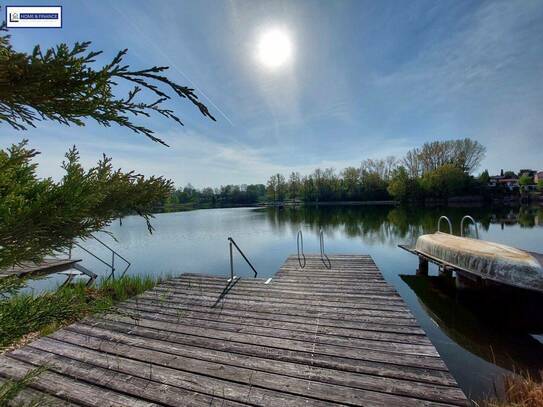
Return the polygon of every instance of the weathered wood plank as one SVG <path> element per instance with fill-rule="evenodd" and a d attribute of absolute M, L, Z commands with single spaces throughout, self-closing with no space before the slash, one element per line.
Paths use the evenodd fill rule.
<path fill-rule="evenodd" d="M 226 334 L 233 333 L 253 335 L 278 339 L 286 339 L 307 342 L 322 345 L 329 345 L 352 348 L 367 349 L 405 355 L 419 355 L 440 357 L 433 345 L 427 343 L 423 344 L 412 343 L 408 340 L 402 341 L 386 341 L 383 334 L 379 334 L 380 339 L 366 339 L 362 338 L 321 334 L 317 332 L 311 333 L 304 331 L 292 331 L 284 329 L 249 325 L 241 325 L 219 321 L 195 319 L 185 319 L 182 315 L 173 316 L 151 312 L 136 311 L 129 313 L 122 312 L 122 317 L 134 320 L 137 324 L 156 322 L 165 324 L 164 328 L 173 329 L 173 325 L 187 327 L 208 329 L 214 332 L 221 331 Z M 114 318 L 116 314 L 110 315 Z"/>
<path fill-rule="evenodd" d="M 316 310 L 352 313 L 353 311 L 363 308 L 366 313 L 370 315 L 387 315 L 391 317 L 408 318 L 414 318 L 406 307 L 377 304 L 372 304 L 371 301 L 349 302 L 336 302 L 321 300 L 301 300 L 286 298 L 238 293 L 234 290 L 230 290 L 227 296 L 223 297 L 223 302 L 229 301 L 234 302 L 245 302 L 273 304 L 281 304 L 286 307 L 291 307 L 312 308 Z M 150 293 L 156 293 L 156 298 L 169 298 L 178 300 L 189 299 L 204 299 L 216 301 L 223 290 L 209 290 L 195 288 L 191 290 L 179 290 L 168 287 L 159 287 L 150 291 Z"/>
<path fill-rule="evenodd" d="M 406 338 L 426 344 L 431 343 L 420 328 L 412 327 L 396 327 L 382 324 L 360 323 L 352 323 L 322 319 L 317 317 L 311 318 L 289 317 L 283 317 L 273 314 L 264 315 L 253 312 L 249 312 L 211 309 L 216 312 L 209 312 L 210 308 L 200 307 L 173 308 L 161 303 L 144 300 L 126 302 L 118 307 L 121 309 L 140 310 L 165 314 L 183 318 L 217 320 L 226 322 L 261 326 L 266 327 L 279 327 L 283 329 L 308 331 L 315 332 L 316 328 L 321 333 L 343 336 L 365 337 L 369 338 L 376 333 L 391 334 L 390 339 L 396 338 L 401 341 Z"/>
<path fill-rule="evenodd" d="M 50 406 L 71 407 L 78 406 L 78 404 L 63 400 L 54 396 L 37 390 L 27 386 L 18 392 L 18 394 L 11 400 L 7 402 L 7 407 L 19 407 L 32 405 L 41 406 Z M 4 378 L 0 376 L 0 386 L 7 384 L 10 379 Z"/>
<path fill-rule="evenodd" d="M 54 273 L 71 268 L 76 263 L 80 262 L 82 259 L 65 259 L 49 258 L 37 263 L 30 262 L 0 270 L 0 278 L 11 276 L 24 276 L 32 274 L 43 274 Z"/>
<path fill-rule="evenodd" d="M 198 406 L 221 405 L 236 406 L 244 405 L 217 397 L 222 387 L 217 387 L 217 395 L 185 390 L 181 387 L 174 386 L 161 380 L 152 369 L 149 363 L 139 365 L 140 372 L 145 372 L 145 378 L 123 372 L 128 369 L 114 369 L 122 366 L 126 361 L 111 357 L 104 353 L 95 355 L 94 364 L 85 363 L 53 353 L 45 352 L 31 345 L 13 351 L 8 355 L 14 359 L 37 366 L 46 365 L 50 371 L 60 375 L 65 375 L 79 381 L 90 382 L 95 385 L 117 392 L 127 393 L 148 401 L 148 403 L 142 400 L 139 405 L 161 405 L 176 406 L 183 405 Z M 136 405 L 130 398 L 121 405 L 129 406 Z M 39 340 L 34 343 L 39 345 Z M 120 393 L 114 393 L 120 397 Z"/>
<path fill-rule="evenodd" d="M 272 280 L 269 284 L 264 284 L 264 281 L 255 282 L 247 279 L 241 279 L 236 285 L 236 290 L 241 290 L 255 292 L 280 292 L 286 294 L 306 294 L 310 292 L 315 296 L 326 298 L 334 298 L 339 293 L 345 296 L 345 298 L 380 298 L 389 300 L 401 301 L 401 298 L 393 288 L 389 286 L 364 286 L 350 287 L 346 286 L 342 287 L 335 286 L 333 283 L 328 285 L 322 284 L 318 286 L 309 286 L 300 284 L 296 286 L 289 286 L 279 283 L 280 280 Z M 226 285 L 227 280 L 213 282 L 193 279 L 194 280 L 173 280 L 165 282 L 162 286 L 185 287 L 201 286 L 204 287 L 217 287 Z M 375 296 L 369 297 L 372 293 Z"/>
<path fill-rule="evenodd" d="M 105 405 L 109 406 L 120 407 L 132 406 L 137 407 L 147 407 L 158 406 L 158 404 L 145 401 L 129 396 L 111 391 L 98 386 L 91 385 L 82 381 L 78 381 L 60 374 L 55 373 L 51 371 L 46 371 L 37 377 L 32 383 L 30 387 L 69 401 L 86 406 L 101 407 Z M 20 379 L 32 370 L 36 368 L 35 364 L 20 361 L 2 354 L 0 357 L 0 369 L 3 377 L 9 378 Z M 40 366 L 46 363 L 39 363 Z"/>
<path fill-rule="evenodd" d="M 244 343 L 204 337 L 183 333 L 177 333 L 142 327 L 124 323 L 105 320 L 90 320 L 72 325 L 66 329 L 86 333 L 90 330 L 101 329 L 110 332 L 120 333 L 163 341 L 168 343 L 200 347 L 243 355 L 297 363 L 343 371 L 358 373 L 366 373 L 374 375 L 431 383 L 455 386 L 455 381 L 446 370 L 437 370 L 433 369 L 407 366 L 401 366 L 380 361 L 376 362 L 369 360 L 319 354 L 308 351 L 301 351 L 285 348 L 268 347 L 264 344 Z"/>
<path fill-rule="evenodd" d="M 144 317 L 149 314 L 159 315 L 169 321 L 174 322 L 179 321 L 181 318 L 191 324 L 197 325 L 203 321 L 233 324 L 237 326 L 246 325 L 262 328 L 271 329 L 276 329 L 284 331 L 296 331 L 308 333 L 312 335 L 320 335 L 364 339 L 382 341 L 425 345 L 434 347 L 425 335 L 416 335 L 405 333 L 393 333 L 378 331 L 368 331 L 359 329 L 335 328 L 316 323 L 310 324 L 305 324 L 298 322 L 293 322 L 266 320 L 250 318 L 250 317 L 231 316 L 224 314 L 208 314 L 201 312 L 193 312 L 189 311 L 181 312 L 172 310 L 168 310 L 164 307 L 148 305 L 141 303 L 137 304 L 133 303 L 126 303 L 117 307 L 125 314 L 133 316 L 136 318 L 140 315 Z"/>
<path fill-rule="evenodd" d="M 368 310 L 361 308 L 354 314 L 348 310 L 340 309 L 333 309 L 328 307 L 304 306 L 292 306 L 278 302 L 274 302 L 239 300 L 227 298 L 213 309 L 256 310 L 260 312 L 269 312 L 286 315 L 295 315 L 313 317 L 319 317 L 337 320 L 345 320 L 357 322 L 364 322 L 373 321 L 386 324 L 406 326 L 418 326 L 415 319 L 404 314 L 397 315 L 391 312 L 382 312 L 378 310 Z M 180 306 L 200 306 L 210 308 L 217 302 L 217 296 L 209 296 L 202 294 L 191 296 L 175 296 L 159 295 L 155 292 L 148 292 L 139 296 L 138 299 L 146 299 L 165 304 L 170 304 Z"/>
<path fill-rule="evenodd" d="M 325 304 L 331 303 L 330 306 L 339 306 L 346 303 L 355 304 L 363 304 L 379 306 L 383 306 L 382 310 L 387 307 L 405 310 L 402 299 L 396 294 L 387 295 L 382 293 L 361 293 L 360 295 L 340 294 L 315 294 L 310 291 L 303 292 L 299 291 L 295 292 L 277 289 L 273 286 L 262 285 L 262 287 L 254 288 L 247 288 L 238 282 L 229 292 L 229 294 L 250 297 L 261 297 L 278 299 L 309 301 L 319 301 Z M 187 290 L 199 292 L 207 292 L 211 294 L 220 294 L 225 288 L 227 284 L 207 285 L 203 285 L 193 284 L 189 285 L 183 284 L 166 284 L 156 287 L 153 291 L 187 294 Z"/>
<path fill-rule="evenodd" d="M 264 298 L 270 298 L 309 301 L 314 302 L 319 301 L 330 306 L 339 306 L 343 303 L 376 306 L 386 306 L 400 308 L 405 310 L 405 306 L 400 296 L 395 293 L 391 294 L 380 292 L 362 292 L 356 295 L 341 292 L 324 294 L 315 293 L 311 290 L 301 291 L 283 290 L 273 285 L 268 286 L 263 284 L 258 287 L 247 287 L 241 279 L 240 282 L 230 289 L 229 294 L 244 295 L 248 297 Z M 214 295 L 219 294 L 224 290 L 227 284 L 200 284 L 193 282 L 189 284 L 163 284 L 149 292 L 166 292 L 187 294 L 187 291 L 199 293 L 200 292 L 206 292 Z"/>
<path fill-rule="evenodd" d="M 66 344 L 54 348 L 45 344 L 42 338 L 31 345 L 12 352 L 12 356 L 36 364 L 47 364 L 53 371 L 71 375 L 82 380 L 92 380 L 116 390 L 122 389 L 138 396 L 151 399 L 170 406 L 186 405 L 191 403 L 195 395 L 209 395 L 210 399 L 220 395 L 225 401 L 229 400 L 238 403 L 253 405 L 305 406 L 309 405 L 320 406 L 336 405 L 337 404 L 300 396 L 295 396 L 286 392 L 275 391 L 253 386 L 250 375 L 255 371 L 249 371 L 246 379 L 249 383 L 245 385 L 233 381 L 217 379 L 209 376 L 191 373 L 154 364 L 151 358 L 144 362 L 124 357 L 111 356 L 104 352 L 96 352 Z M 169 357 L 172 364 L 179 359 Z M 236 381 L 235 376 L 230 377 Z"/>
<path fill-rule="evenodd" d="M 467 405 L 467 400 L 436 351 L 395 289 L 385 280 L 370 256 L 328 255 L 333 266 L 327 270 L 318 255 L 306 255 L 306 268 L 300 269 L 296 255 L 288 257 L 272 280 L 243 278 L 225 292 L 227 281 L 224 277 L 187 274 L 170 280 L 139 296 L 120 304 L 114 312 L 89 318 L 0 357 L 0 376 L 16 377 L 36 366 L 47 364 L 51 368 L 31 386 L 27 393 L 35 392 L 77 405 L 150 405 L 239 406 L 243 405 L 320 406 L 331 405 L 420 406 Z"/>
<path fill-rule="evenodd" d="M 217 338 L 227 341 L 234 341 L 244 343 L 260 343 L 272 347 L 291 349 L 326 355 L 387 362 L 402 365 L 442 370 L 447 369 L 439 357 L 415 353 L 392 352 L 370 347 L 360 348 L 336 345 L 291 339 L 227 331 L 166 322 L 149 319 L 141 319 L 134 321 L 132 318 L 113 314 L 109 314 L 101 317 L 96 317 L 97 320 L 106 320 L 124 323 L 134 326 L 139 326 L 177 333 L 188 333 L 196 336 Z"/>
<path fill-rule="evenodd" d="M 371 376 L 348 373 L 339 374 L 335 371 L 290 363 L 256 358 L 237 357 L 221 352 L 184 347 L 173 353 L 171 345 L 159 342 L 132 341 L 130 336 L 116 337 L 114 341 L 65 331 L 52 336 L 55 340 L 119 356 L 124 356 L 134 359 L 176 369 L 206 374 L 227 380 L 236 376 L 236 380 L 279 391 L 287 386 L 291 392 L 311 397 L 343 403 L 351 403 L 359 401 L 351 397 L 349 387 L 366 390 L 373 390 L 427 400 L 459 404 L 464 400 L 462 392 L 453 387 L 429 385 L 415 385 L 411 382 L 379 378 Z M 58 353 L 58 349 L 66 349 L 54 341 L 44 340 L 47 346 L 42 349 Z M 318 385 L 308 384 L 307 380 L 318 381 Z M 336 387 L 323 384 L 333 384 L 347 387 Z M 79 355 L 78 348 L 74 348 L 76 357 Z M 63 353 L 63 355 L 72 357 L 70 353 Z M 305 382 L 295 382 L 301 378 Z M 172 358 L 172 353 L 178 357 Z M 392 398 L 391 403 L 397 400 Z"/>

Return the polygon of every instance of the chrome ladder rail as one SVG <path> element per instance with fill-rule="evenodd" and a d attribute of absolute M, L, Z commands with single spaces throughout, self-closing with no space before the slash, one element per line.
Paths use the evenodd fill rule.
<path fill-rule="evenodd" d="M 299 230 L 297 236 L 297 250 L 298 260 L 299 264 L 302 269 L 305 267 L 306 263 L 306 258 L 304 253 L 303 242 L 303 235 L 302 230 Z M 300 246 L 301 248 L 301 252 L 302 258 L 300 256 Z M 303 265 L 301 260 L 303 258 Z"/>
<path fill-rule="evenodd" d="M 449 234 L 453 235 L 452 223 L 451 223 L 450 219 L 446 216 L 440 216 L 439 220 L 438 221 L 437 227 L 437 231 L 440 232 L 440 225 L 442 220 L 446 220 L 448 224 L 449 228 Z"/>
<path fill-rule="evenodd" d="M 254 277 L 257 278 L 257 272 L 255 268 L 236 243 L 232 237 L 228 237 L 229 244 L 230 264 L 230 279 L 227 280 L 227 283 L 213 305 L 211 305 L 211 308 L 215 308 L 236 284 L 239 282 L 240 278 L 234 274 L 233 253 L 234 246 L 254 272 Z"/>
<path fill-rule="evenodd" d="M 254 278 L 258 277 L 257 276 L 257 271 L 233 239 L 232 237 L 228 237 L 229 244 L 230 260 L 230 267 L 231 273 L 229 282 L 233 282 L 238 277 L 234 275 L 233 254 L 233 247 L 235 247 L 240 254 L 247 263 L 250 266 L 254 273 Z"/>
<path fill-rule="evenodd" d="M 476 222 L 474 218 L 469 215 L 466 215 L 462 218 L 460 228 L 460 234 L 462 238 L 464 235 L 464 221 L 467 219 L 471 221 L 475 227 L 476 237 L 476 239 L 479 239 L 478 227 Z"/>
<path fill-rule="evenodd" d="M 325 254 L 324 245 L 324 234 L 323 229 L 320 229 L 320 250 L 321 260 L 326 268 L 329 269 L 332 267 L 331 262 L 327 255 Z"/>

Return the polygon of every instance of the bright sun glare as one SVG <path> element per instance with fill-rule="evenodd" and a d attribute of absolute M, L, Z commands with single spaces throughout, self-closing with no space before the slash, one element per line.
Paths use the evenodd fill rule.
<path fill-rule="evenodd" d="M 289 37 L 285 31 L 278 29 L 273 29 L 263 33 L 259 39 L 257 53 L 257 57 L 261 64 L 269 68 L 277 68 L 289 62 L 292 56 L 292 44 Z"/>

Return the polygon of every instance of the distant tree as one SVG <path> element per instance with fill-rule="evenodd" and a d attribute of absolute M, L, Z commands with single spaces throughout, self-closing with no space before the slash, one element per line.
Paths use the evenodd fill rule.
<path fill-rule="evenodd" d="M 517 178 L 517 176 L 514 171 L 505 171 L 503 174 L 504 177 L 507 178 Z"/>
<path fill-rule="evenodd" d="M 406 170 L 410 178 L 415 178 L 419 177 L 422 173 L 420 158 L 420 153 L 419 149 L 415 148 L 407 152 L 405 157 L 403 158 L 402 163 Z"/>
<path fill-rule="evenodd" d="M 164 141 L 156 136 L 152 130 L 145 126 L 133 123 L 132 118 L 138 116 L 148 117 L 153 112 L 181 124 L 181 120 L 171 109 L 164 107 L 164 102 L 171 99 L 168 91 L 182 98 L 187 99 L 198 108 L 203 115 L 215 120 L 204 104 L 199 101 L 193 89 L 177 84 L 162 74 L 169 69 L 164 66 L 154 66 L 150 68 L 133 70 L 122 61 L 128 50 L 122 50 L 108 63 L 97 70 L 94 66 L 96 59 L 103 52 L 90 50 L 90 42 L 75 43 L 73 47 L 62 44 L 43 52 L 37 44 L 31 54 L 15 51 L 10 44 L 10 35 L 0 35 L 0 123 L 5 122 L 18 131 L 35 126 L 39 120 L 51 120 L 67 125 L 85 126 L 84 119 L 92 119 L 107 127 L 114 123 L 146 136 L 152 140 L 167 145 Z M 117 97 L 114 93 L 118 82 L 131 83 L 135 85 L 125 97 Z M 6 32 L 5 24 L 1 24 L 0 31 Z M 143 95 L 142 89 L 148 91 L 149 95 Z M 148 101 L 150 96 L 154 96 L 154 100 Z"/>
<path fill-rule="evenodd" d="M 485 186 L 489 183 L 490 179 L 490 176 L 488 170 L 484 170 L 479 176 L 478 178 L 481 185 Z"/>
<path fill-rule="evenodd" d="M 452 164 L 445 164 L 432 171 L 425 173 L 420 180 L 420 183 L 425 193 L 430 196 L 445 198 L 459 194 L 465 190 L 466 186 L 469 181 L 469 177 L 466 173 L 456 166 Z"/>
<path fill-rule="evenodd" d="M 334 169 L 332 168 L 328 168 L 321 172 L 318 195 L 319 193 L 319 200 L 324 201 L 333 201 L 341 199 L 341 183 Z"/>
<path fill-rule="evenodd" d="M 393 173 L 389 184 L 387 189 L 390 195 L 395 199 L 402 202 L 406 202 L 409 198 L 412 191 L 410 190 L 412 177 L 411 179 L 408 173 L 404 166 L 399 166 Z"/>
<path fill-rule="evenodd" d="M 284 176 L 278 173 L 270 177 L 268 181 L 266 190 L 268 199 L 272 200 L 275 202 L 284 200 L 287 192 L 287 187 Z"/>
<path fill-rule="evenodd" d="M 62 166 L 65 174 L 60 182 L 54 182 L 51 178 L 41 179 L 36 176 L 37 164 L 32 162 L 38 152 L 28 148 L 25 141 L 0 152 L 0 269 L 27 261 L 39 261 L 42 257 L 70 247 L 75 238 L 84 238 L 108 225 L 115 219 L 132 213 L 140 215 L 146 220 L 149 231 L 153 229 L 149 221 L 155 207 L 166 199 L 172 188 L 171 182 L 161 177 L 146 178 L 133 172 L 127 173 L 113 169 L 110 158 L 105 157 L 94 167 L 84 171 L 79 161 L 79 155 L 75 147 L 66 154 L 66 159 Z"/>
<path fill-rule="evenodd" d="M 359 199 L 360 189 L 361 191 L 360 172 L 358 168 L 352 167 L 347 167 L 342 171 L 343 191 L 346 199 Z"/>
<path fill-rule="evenodd" d="M 523 174 L 519 179 L 519 185 L 522 186 L 526 186 L 531 185 L 535 182 L 533 182 L 533 178 L 526 174 Z"/>
<path fill-rule="evenodd" d="M 486 153 L 486 149 L 483 145 L 476 141 L 467 138 L 458 140 L 438 141 L 425 143 L 420 149 L 414 149 L 407 153 L 403 163 L 412 177 L 422 175 L 427 172 L 433 171 L 444 165 L 449 164 L 453 165 L 465 172 L 470 173 L 474 171 L 480 164 Z"/>
<path fill-rule="evenodd" d="M 538 191 L 543 191 L 543 178 L 542 180 L 538 180 L 537 187 Z"/>
<path fill-rule="evenodd" d="M 293 200 L 299 197 L 300 197 L 301 189 L 301 177 L 299 173 L 297 172 L 292 172 L 289 177 L 288 184 L 288 197 Z"/>
<path fill-rule="evenodd" d="M 452 146 L 450 147 L 452 150 L 452 164 L 453 164 L 468 174 L 473 172 L 477 168 L 478 168 L 481 162 L 484 158 L 486 154 L 486 147 L 485 147 L 477 141 L 467 138 L 463 139 L 452 141 Z"/>
<path fill-rule="evenodd" d="M 374 174 L 380 179 L 384 181 L 388 181 L 394 170 L 397 167 L 398 163 L 397 159 L 393 156 L 389 156 L 384 159 L 367 159 L 361 162 L 361 174 Z"/>
<path fill-rule="evenodd" d="M 390 158 L 377 160 L 371 159 L 364 160 L 361 164 L 360 175 L 363 199 L 370 200 L 388 199 L 389 195 L 387 191 L 388 182 L 396 166 L 396 160 L 392 157 L 388 157 Z"/>
<path fill-rule="evenodd" d="M 312 175 L 308 175 L 310 176 L 304 176 L 302 179 L 302 189 L 301 191 L 302 199 L 307 202 L 317 201 L 318 199 L 317 191 L 314 180 Z"/>

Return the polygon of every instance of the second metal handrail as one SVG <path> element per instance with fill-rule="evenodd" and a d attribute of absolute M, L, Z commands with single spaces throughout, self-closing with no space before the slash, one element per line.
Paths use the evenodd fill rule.
<path fill-rule="evenodd" d="M 475 227 L 476 237 L 478 240 L 479 238 L 478 227 L 476 222 L 474 218 L 468 215 L 466 215 L 462 218 L 460 228 L 460 234 L 463 238 L 464 234 L 464 221 L 467 219 L 471 221 Z"/>
<path fill-rule="evenodd" d="M 230 259 L 231 279 L 231 283 L 235 278 L 234 274 L 233 255 L 233 247 L 235 247 L 240 254 L 247 263 L 250 266 L 254 273 L 254 276 L 256 279 L 257 275 L 257 271 L 233 239 L 234 238 L 228 237 L 229 245 Z"/>
<path fill-rule="evenodd" d="M 441 222 L 443 219 L 446 220 L 449 226 L 449 234 L 453 235 L 453 230 L 451 221 L 450 220 L 447 216 L 440 216 L 439 221 L 438 219 L 437 231 L 440 232 L 440 226 Z"/>
<path fill-rule="evenodd" d="M 306 258 L 304 253 L 303 242 L 303 235 L 302 230 L 300 230 L 297 235 L 297 248 L 298 260 L 299 264 L 302 269 L 305 267 L 306 263 Z M 303 265 L 301 260 L 303 257 Z M 302 256 L 301 258 L 300 256 L 300 252 Z M 301 253 L 300 250 L 300 246 L 301 248 Z"/>
<path fill-rule="evenodd" d="M 329 269 L 332 267 L 331 262 L 327 255 L 325 254 L 324 245 L 324 233 L 322 229 L 320 231 L 320 248 L 321 260 L 326 268 Z"/>
<path fill-rule="evenodd" d="M 115 279 L 115 258 L 118 257 L 126 263 L 126 266 L 121 275 L 121 279 L 132 264 L 129 261 L 94 235 L 89 236 L 95 240 L 111 252 L 111 263 L 109 263 L 88 249 L 77 242 L 73 242 L 73 244 L 105 265 L 111 270 L 111 272 L 107 279 L 111 278 Z M 69 255 L 71 259 L 71 248 L 70 250 Z"/>

